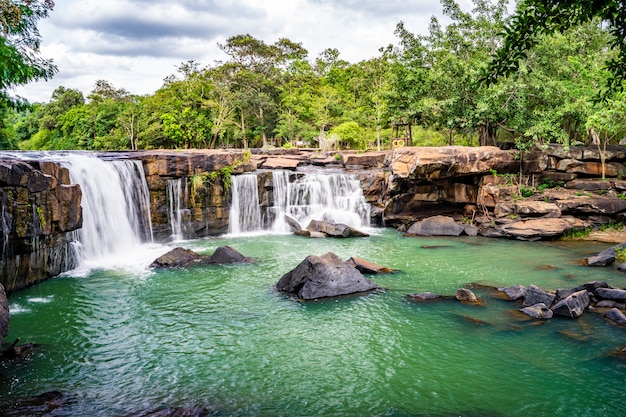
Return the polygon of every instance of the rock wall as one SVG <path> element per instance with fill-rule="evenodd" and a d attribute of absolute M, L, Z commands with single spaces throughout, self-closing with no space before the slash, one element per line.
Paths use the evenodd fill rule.
<path fill-rule="evenodd" d="M 366 199 L 372 206 L 372 224 L 405 228 L 416 221 L 435 215 L 450 215 L 458 222 L 470 220 L 480 227 L 485 236 L 504 237 L 528 237 L 528 231 L 519 231 L 521 219 L 536 229 L 551 229 L 555 224 L 542 223 L 547 218 L 561 218 L 559 224 L 580 226 L 581 222 L 572 222 L 571 217 L 582 219 L 584 225 L 626 220 L 626 181 L 620 180 L 626 173 L 626 148 L 610 147 L 606 153 L 605 175 L 610 179 L 600 182 L 597 177 L 602 173 L 601 155 L 596 148 L 550 146 L 546 149 L 521 156 L 518 152 L 502 150 L 496 147 L 477 147 L 399 148 L 392 151 L 363 153 L 348 151 L 326 153 L 313 150 L 208 150 L 156 151 L 98 154 L 104 159 L 134 159 L 141 160 L 150 193 L 153 233 L 156 241 L 168 241 L 172 234 L 169 217 L 168 181 L 179 180 L 186 191 L 181 205 L 184 238 L 196 238 L 227 233 L 230 210 L 229 176 L 254 171 L 259 173 L 259 192 L 262 208 L 272 201 L 273 184 L 269 169 L 291 170 L 295 176 L 312 169 L 332 169 L 353 173 L 359 177 Z M 25 161 L 0 155 L 0 283 L 10 292 L 58 274 L 74 266 L 71 247 L 72 232 L 82 226 L 81 189 L 70 181 L 68 170 L 55 163 L 36 160 Z M 535 187 L 534 195 L 524 199 L 520 194 L 522 186 Z M 538 193 L 537 185 L 550 183 L 550 187 Z M 562 231 L 558 228 L 551 237 Z"/>
<path fill-rule="evenodd" d="M 79 186 L 70 183 L 69 172 L 55 163 L 34 160 L 26 161 L 0 158 L 0 282 L 8 292 L 20 289 L 58 274 L 74 266 L 75 261 L 71 246 L 72 232 L 82 226 L 81 191 Z"/>

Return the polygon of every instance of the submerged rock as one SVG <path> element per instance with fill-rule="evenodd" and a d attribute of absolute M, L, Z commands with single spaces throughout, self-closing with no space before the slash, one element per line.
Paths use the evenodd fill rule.
<path fill-rule="evenodd" d="M 4 337 L 6 337 L 8 333 L 9 317 L 9 311 L 8 300 L 5 291 L 4 287 L 0 282 L 0 345 L 2 345 Z"/>
<path fill-rule="evenodd" d="M 7 416 L 42 416 L 67 415 L 67 414 L 59 411 L 69 400 L 66 395 L 59 391 L 51 391 L 35 396 L 22 399 L 8 405 L 7 409 L 3 410 Z"/>
<path fill-rule="evenodd" d="M 376 284 L 363 276 L 361 272 L 341 259 L 335 253 L 329 252 L 322 256 L 310 255 L 295 268 L 281 277 L 276 286 L 279 291 L 294 295 L 303 300 L 308 300 L 332 297 L 370 291 L 380 289 Z"/>
<path fill-rule="evenodd" d="M 619 325 L 626 326 L 626 316 L 623 312 L 616 308 L 612 308 L 612 309 L 608 311 L 605 315 L 606 318 L 614 322 Z"/>
<path fill-rule="evenodd" d="M 458 301 L 475 303 L 478 302 L 478 298 L 476 296 L 471 290 L 464 288 L 459 288 L 456 292 L 455 296 Z"/>
<path fill-rule="evenodd" d="M 347 263 L 354 267 L 362 273 L 365 274 L 369 274 L 390 273 L 394 272 L 394 270 L 365 260 L 357 257 L 352 257 L 347 260 Z"/>
<path fill-rule="evenodd" d="M 544 303 L 538 303 L 533 305 L 525 307 L 519 310 L 521 312 L 533 318 L 537 319 L 546 320 L 552 318 L 554 314 L 552 310 L 547 307 Z"/>
<path fill-rule="evenodd" d="M 424 292 L 422 293 L 416 293 L 407 295 L 407 298 L 414 301 L 421 301 L 419 302 L 427 301 L 440 300 L 453 298 L 448 296 L 443 296 L 435 293 L 429 292 Z"/>

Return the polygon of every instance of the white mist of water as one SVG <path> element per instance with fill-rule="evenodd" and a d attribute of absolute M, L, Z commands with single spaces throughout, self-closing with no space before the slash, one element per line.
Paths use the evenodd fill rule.
<path fill-rule="evenodd" d="M 77 231 L 79 265 L 77 270 L 86 273 L 92 269 L 114 269 L 118 268 L 143 270 L 154 257 L 155 247 L 145 244 L 152 241 L 152 231 L 150 216 L 149 194 L 141 163 L 129 160 L 105 161 L 89 154 L 68 154 L 61 159 L 61 163 L 68 168 L 72 182 L 80 185 L 82 192 L 83 227 Z"/>
<path fill-rule="evenodd" d="M 232 192 L 232 202 L 229 217 L 229 234 L 238 234 L 260 230 L 262 228 L 261 213 L 259 205 L 257 174 L 246 174 L 232 177 L 231 194 Z"/>

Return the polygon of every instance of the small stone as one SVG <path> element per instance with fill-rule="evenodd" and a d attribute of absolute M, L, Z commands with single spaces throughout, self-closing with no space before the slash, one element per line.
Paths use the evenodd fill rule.
<path fill-rule="evenodd" d="M 459 288 L 456 292 L 456 296 L 455 296 L 458 301 L 469 302 L 470 302 L 474 303 L 478 301 L 478 299 L 474 293 L 470 290 L 465 288 Z"/>
<path fill-rule="evenodd" d="M 538 319 L 544 320 L 549 319 L 553 317 L 553 311 L 548 308 L 544 303 L 538 303 L 531 306 L 525 307 L 519 310 L 525 314 L 533 318 Z"/>

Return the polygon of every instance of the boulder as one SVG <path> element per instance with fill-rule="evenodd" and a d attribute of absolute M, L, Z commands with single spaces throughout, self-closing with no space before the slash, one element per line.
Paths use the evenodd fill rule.
<path fill-rule="evenodd" d="M 469 302 L 474 303 L 478 302 L 478 298 L 476 296 L 471 290 L 464 288 L 459 288 L 456 292 L 455 298 L 459 301 L 465 302 Z"/>
<path fill-rule="evenodd" d="M 598 298 L 605 300 L 611 300 L 619 302 L 626 302 L 626 290 L 611 288 L 597 288 L 594 293 Z"/>
<path fill-rule="evenodd" d="M 587 290 L 581 290 L 570 295 L 558 302 L 552 307 L 552 311 L 557 315 L 572 318 L 577 318 L 581 316 L 590 303 L 589 294 Z"/>
<path fill-rule="evenodd" d="M 510 172 L 518 168 L 519 161 L 515 161 L 515 156 L 511 153 L 492 146 L 471 147 L 455 146 L 447 146 L 443 147 L 411 147 L 395 148 L 390 165 L 392 174 L 400 178 L 438 179 L 484 174 L 494 169 L 500 172 Z"/>
<path fill-rule="evenodd" d="M 305 229 L 311 232 L 319 232 L 323 233 L 327 236 L 332 237 L 346 238 L 351 237 L 365 237 L 369 236 L 368 234 L 360 231 L 347 225 L 339 223 L 335 223 L 327 221 L 312 220 Z"/>
<path fill-rule="evenodd" d="M 587 266 L 598 267 L 604 267 L 612 264 L 616 261 L 618 251 L 622 251 L 626 249 L 626 243 L 621 243 L 605 250 L 594 256 L 588 258 L 586 261 Z"/>
<path fill-rule="evenodd" d="M 250 262 L 253 260 L 244 256 L 230 246 L 221 246 L 216 249 L 214 253 L 210 256 L 199 254 L 191 250 L 185 249 L 181 247 L 177 247 L 156 259 L 150 265 L 151 268 L 181 268 L 200 265 L 233 263 L 242 262 Z"/>
<path fill-rule="evenodd" d="M 521 312 L 533 318 L 543 320 L 552 318 L 554 313 L 543 303 L 538 303 L 533 305 L 525 307 L 519 310 Z"/>
<path fill-rule="evenodd" d="M 626 326 L 626 316 L 623 312 L 616 308 L 612 308 L 612 309 L 608 311 L 605 315 L 606 318 L 620 325 Z"/>
<path fill-rule="evenodd" d="M 335 253 L 329 252 L 322 256 L 310 255 L 296 267 L 281 277 L 276 286 L 279 291 L 294 295 L 303 300 L 308 300 L 332 297 L 370 291 L 381 288 L 363 276 L 361 272 L 341 259 Z"/>
<path fill-rule="evenodd" d="M 601 300 L 595 304 L 596 307 L 605 308 L 617 308 L 622 310 L 626 309 L 626 303 L 620 303 L 616 301 L 610 300 Z"/>
<path fill-rule="evenodd" d="M 407 295 L 407 299 L 408 298 L 415 301 L 429 301 L 446 298 L 450 298 L 448 297 L 444 297 L 435 293 L 429 292 L 422 292 L 424 293 L 419 293 L 411 294 Z"/>
<path fill-rule="evenodd" d="M 519 215 L 525 216 L 536 217 L 540 216 L 553 217 L 561 217 L 561 211 L 557 205 L 553 203 L 549 203 L 541 201 L 521 201 L 515 203 L 514 208 L 514 212 Z"/>
<path fill-rule="evenodd" d="M 502 287 L 498 288 L 498 291 L 500 291 L 504 293 L 511 300 L 517 300 L 521 299 L 525 297 L 527 292 L 527 288 L 524 286 L 519 285 L 515 286 L 507 287 Z"/>
<path fill-rule="evenodd" d="M 487 231 L 486 235 L 490 237 L 507 237 L 514 238 L 519 240 L 532 241 L 544 239 L 550 239 L 561 236 L 567 231 L 586 228 L 586 224 L 583 220 L 569 216 L 565 216 L 558 218 L 545 218 L 547 217 L 525 219 L 508 223 L 498 226 L 492 231 Z"/>
<path fill-rule="evenodd" d="M 8 335 L 9 317 L 9 309 L 8 300 L 5 291 L 4 287 L 0 282 L 0 345 L 2 345 L 4 338 Z"/>
<path fill-rule="evenodd" d="M 208 260 L 208 263 L 215 264 L 235 263 L 244 262 L 252 262 L 251 258 L 246 257 L 233 248 L 229 246 L 219 246 L 215 251 Z"/>
<path fill-rule="evenodd" d="M 193 251 L 180 247 L 176 247 L 153 261 L 150 265 L 151 268 L 181 268 L 196 265 L 209 264 L 209 257 L 205 255 L 201 255 Z"/>
<path fill-rule="evenodd" d="M 295 233 L 299 232 L 302 228 L 298 221 L 296 219 L 289 215 L 283 213 L 283 219 L 285 223 L 288 227 L 291 232 Z"/>
<path fill-rule="evenodd" d="M 354 267 L 362 273 L 365 274 L 370 274 L 389 273 L 394 272 L 392 269 L 373 263 L 357 257 L 352 257 L 347 260 L 347 263 Z"/>
<path fill-rule="evenodd" d="M 549 307 L 552 303 L 556 295 L 545 292 L 537 286 L 531 284 L 528 288 L 526 294 L 523 304 L 523 307 L 527 307 L 542 303 Z"/>
<path fill-rule="evenodd" d="M 465 231 L 464 227 L 455 223 L 451 217 L 443 216 L 434 216 L 415 223 L 407 230 L 406 234 L 410 235 L 427 236 L 458 236 Z"/>

